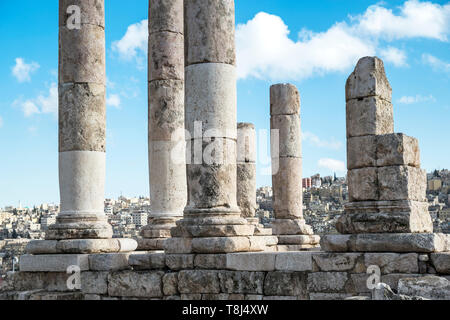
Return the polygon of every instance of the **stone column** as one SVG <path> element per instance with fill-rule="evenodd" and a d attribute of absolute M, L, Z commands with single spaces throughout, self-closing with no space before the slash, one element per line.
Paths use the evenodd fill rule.
<path fill-rule="evenodd" d="M 258 225 L 260 220 L 255 216 L 257 207 L 256 198 L 256 134 L 254 125 L 250 123 L 238 123 L 237 128 L 237 202 L 241 211 L 242 217 L 246 218 L 251 224 Z"/>
<path fill-rule="evenodd" d="M 184 59 L 183 0 L 149 0 L 149 53 L 148 58 L 149 70 L 148 74 L 149 80 L 148 90 L 149 94 L 149 152 L 151 213 L 149 217 L 148 225 L 141 230 L 141 234 L 146 240 L 139 240 L 139 248 L 149 250 L 161 250 L 165 239 L 170 237 L 170 229 L 175 227 L 175 222 L 183 217 L 183 211 L 187 201 L 186 163 L 185 158 L 184 111 Z"/>
<path fill-rule="evenodd" d="M 61 205 L 56 224 L 50 227 L 46 235 L 46 239 L 99 239 L 112 237 L 112 227 L 108 224 L 104 211 L 105 152 L 106 142 L 105 63 L 105 46 L 104 1 L 72 1 L 60 0 L 59 57 L 59 174 Z M 78 29 L 71 27 L 69 19 L 72 15 L 66 11 L 71 4 L 77 6 L 81 15 L 81 24 Z"/>
<path fill-rule="evenodd" d="M 26 252 L 35 255 L 48 254 L 44 257 L 28 256 L 26 260 L 21 259 L 21 265 L 28 263 L 32 265 L 34 271 L 49 271 L 60 266 L 72 258 L 63 256 L 69 254 L 82 254 L 73 259 L 86 259 L 86 253 L 114 253 L 134 251 L 138 245 L 133 239 L 112 239 L 112 228 L 107 221 L 104 208 L 105 156 L 106 134 L 105 71 L 105 41 L 104 0 L 59 0 L 59 163 L 60 211 L 55 224 L 50 226 L 46 233 L 46 240 L 31 241 L 26 248 Z"/>
<path fill-rule="evenodd" d="M 186 138 L 188 150 L 187 178 L 188 182 L 188 203 L 184 211 L 184 218 L 177 222 L 177 227 L 172 230 L 172 239 L 166 240 L 166 253 L 220 253 L 264 250 L 265 244 L 252 238 L 255 229 L 241 215 L 236 198 L 236 141 L 237 137 L 236 118 L 236 109 L 237 101 L 236 94 L 235 13 L 234 0 L 190 0 L 184 2 L 185 32 L 185 73 L 186 81 L 185 110 L 186 128 L 190 135 Z"/>
<path fill-rule="evenodd" d="M 256 133 L 254 125 L 250 123 L 238 123 L 237 140 L 237 202 L 241 212 L 241 216 L 246 219 L 248 223 L 255 226 L 254 236 L 262 237 L 266 241 L 267 251 L 274 251 L 278 242 L 278 238 L 276 236 L 272 236 L 272 229 L 266 228 L 260 223 L 260 219 L 256 215 L 256 210 L 258 206 L 256 200 Z"/>
<path fill-rule="evenodd" d="M 347 80 L 346 89 L 347 145 L 347 161 L 348 171 L 347 178 L 350 202 L 345 204 L 345 211 L 336 224 L 336 228 L 342 235 L 322 237 L 322 248 L 328 251 L 360 251 L 413 252 L 423 245 L 438 251 L 440 236 L 432 234 L 433 227 L 426 199 L 426 172 L 420 168 L 420 153 L 417 139 L 401 134 L 394 133 L 394 127 L 392 97 L 392 89 L 386 76 L 383 61 L 375 57 L 365 57 L 360 59 L 354 71 Z"/>
<path fill-rule="evenodd" d="M 277 84 L 270 87 L 270 104 L 272 139 L 271 143 L 272 161 L 273 204 L 275 219 L 272 225 L 273 234 L 278 235 L 279 248 L 284 246 L 290 250 L 314 248 L 319 242 L 319 237 L 313 235 L 313 230 L 304 220 L 303 214 L 302 163 L 301 133 L 300 110 L 300 96 L 296 86 L 289 84 Z M 278 132 L 279 141 L 273 138 L 277 136 L 274 132 Z"/>

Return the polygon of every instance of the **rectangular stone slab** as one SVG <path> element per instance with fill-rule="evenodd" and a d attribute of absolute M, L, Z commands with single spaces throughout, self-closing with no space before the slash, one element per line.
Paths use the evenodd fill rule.
<path fill-rule="evenodd" d="M 438 252 L 442 252 L 446 250 L 446 234 L 426 233 L 414 234 L 410 233 L 396 234 L 368 234 L 346 235 L 326 235 L 321 237 L 321 249 L 328 252 L 400 252 L 398 253 L 406 252 L 429 253 Z"/>
<path fill-rule="evenodd" d="M 350 201 L 358 201 L 379 200 L 378 181 L 377 167 L 369 167 L 365 168 L 349 170 L 347 178 L 348 180 L 348 187 L 349 197 Z"/>
<path fill-rule="evenodd" d="M 410 137 L 401 133 L 392 133 L 394 134 L 381 135 L 377 136 L 376 155 L 378 167 L 400 165 L 405 165 L 420 168 L 420 153 L 418 140 L 416 138 Z"/>
<path fill-rule="evenodd" d="M 377 163 L 377 136 L 371 135 L 366 135 L 368 136 L 352 137 L 347 139 L 347 166 L 348 170 L 370 167 L 376 167 Z"/>
<path fill-rule="evenodd" d="M 347 138 L 357 136 L 374 135 L 389 134 L 394 132 L 393 107 L 392 103 L 386 101 L 375 97 L 367 97 L 348 101 L 346 107 Z"/>
<path fill-rule="evenodd" d="M 22 272 L 67 272 L 67 268 L 70 266 L 79 266 L 81 271 L 85 271 L 89 270 L 89 261 L 88 259 L 89 255 L 85 254 L 55 254 L 53 255 L 21 255 L 19 263 L 21 273 Z"/>
<path fill-rule="evenodd" d="M 428 202 L 411 201 L 405 200 L 403 201 L 376 201 L 352 202 L 345 204 L 345 213 L 337 220 L 336 227 L 340 233 L 344 234 L 367 233 L 408 233 L 433 232 L 433 225 L 428 210 Z"/>
<path fill-rule="evenodd" d="M 388 167 L 382 167 L 378 168 L 378 179 L 380 196 L 379 200 L 409 200 L 426 201 L 426 192 L 427 182 L 426 171 L 419 168 L 408 166 L 390 166 Z"/>

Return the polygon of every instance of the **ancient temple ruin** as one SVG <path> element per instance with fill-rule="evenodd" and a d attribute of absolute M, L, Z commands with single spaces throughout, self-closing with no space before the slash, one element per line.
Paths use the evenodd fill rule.
<path fill-rule="evenodd" d="M 290 84 L 278 84 L 270 88 L 271 129 L 278 130 L 279 140 L 271 139 L 275 218 L 271 228 L 264 228 L 255 217 L 255 172 L 256 168 L 254 126 L 246 123 L 237 124 L 235 30 L 234 0 L 149 0 L 149 150 L 152 211 L 148 226 L 141 230 L 142 239 L 112 239 L 112 232 L 103 212 L 105 168 L 105 49 L 104 0 L 60 0 L 59 47 L 59 128 L 61 211 L 56 224 L 47 232 L 47 240 L 30 242 L 20 260 L 20 272 L 11 273 L 0 285 L 0 299 L 43 300 L 75 299 L 96 300 L 157 299 L 166 300 L 335 300 L 358 296 L 370 297 L 374 290 L 367 283 L 374 266 L 379 269 L 381 281 L 395 289 L 406 290 L 413 278 L 450 275 L 450 240 L 448 235 L 434 233 L 425 200 L 425 172 L 421 170 L 418 140 L 402 134 L 395 134 L 390 86 L 381 60 L 375 57 L 362 58 L 346 82 L 349 202 L 337 226 L 341 234 L 318 237 L 304 219 L 302 209 L 302 167 L 300 97 L 298 89 Z M 81 29 L 66 28 L 67 7 L 74 4 L 82 9 Z"/>

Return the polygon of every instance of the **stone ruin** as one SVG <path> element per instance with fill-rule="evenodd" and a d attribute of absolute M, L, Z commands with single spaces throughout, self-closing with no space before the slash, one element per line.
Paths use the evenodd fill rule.
<path fill-rule="evenodd" d="M 272 161 L 275 219 L 271 228 L 264 228 L 255 217 L 255 130 L 252 124 L 236 123 L 236 63 L 234 37 L 234 0 L 149 0 L 149 161 L 152 210 L 148 225 L 141 230 L 142 239 L 112 239 L 112 231 L 103 212 L 105 165 L 105 47 L 104 0 L 59 0 L 59 166 L 61 209 L 56 224 L 49 229 L 44 240 L 30 242 L 20 260 L 20 272 L 10 273 L 0 284 L 0 299 L 41 300 L 77 299 L 96 300 L 152 299 L 171 300 L 326 300 L 378 296 L 367 283 L 374 266 L 379 270 L 381 281 L 395 290 L 417 296 L 417 281 L 428 275 L 429 292 L 447 290 L 445 294 L 436 294 L 431 297 L 448 297 L 450 268 L 450 244 L 448 235 L 434 233 L 425 200 L 425 173 L 420 168 L 418 141 L 414 138 L 394 133 L 390 86 L 381 59 L 370 57 L 361 58 L 346 85 L 349 201 L 337 225 L 340 235 L 325 235 L 320 239 L 305 222 L 302 211 L 302 163 L 300 109 L 300 95 L 296 87 L 287 83 L 270 87 L 271 128 L 279 131 L 279 151 L 276 139 L 272 139 Z M 66 8 L 74 4 L 81 8 L 81 29 L 68 29 Z M 213 145 L 215 151 L 207 163 L 201 156 Z M 68 286 L 69 276 L 76 280 Z"/>

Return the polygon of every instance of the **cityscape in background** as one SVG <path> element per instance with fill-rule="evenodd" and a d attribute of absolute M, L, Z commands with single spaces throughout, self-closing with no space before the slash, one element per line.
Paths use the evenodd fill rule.
<path fill-rule="evenodd" d="M 56 217 L 59 211 L 59 206 L 55 204 L 42 204 L 33 208 L 23 208 L 19 203 L 18 207 L 10 206 L 0 209 L 0 274 L 5 274 L 13 269 L 13 259 L 22 254 L 27 243 L 32 239 L 44 239 L 47 228 L 56 222 Z M 348 189 L 345 177 L 329 176 L 322 177 L 318 174 L 308 178 L 303 178 L 303 209 L 306 222 L 313 227 L 316 235 L 336 234 L 335 223 L 344 210 L 344 205 L 348 200 Z M 148 224 L 148 215 L 150 211 L 150 199 L 146 197 L 127 198 L 122 196 L 117 199 L 105 199 L 105 213 L 113 229 L 115 238 L 139 238 L 139 229 Z M 434 226 L 434 232 L 450 233 L 450 170 L 435 171 L 427 174 L 427 198 L 429 205 L 429 210 Z M 257 216 L 266 227 L 273 220 L 272 187 L 262 187 L 257 190 Z"/>

